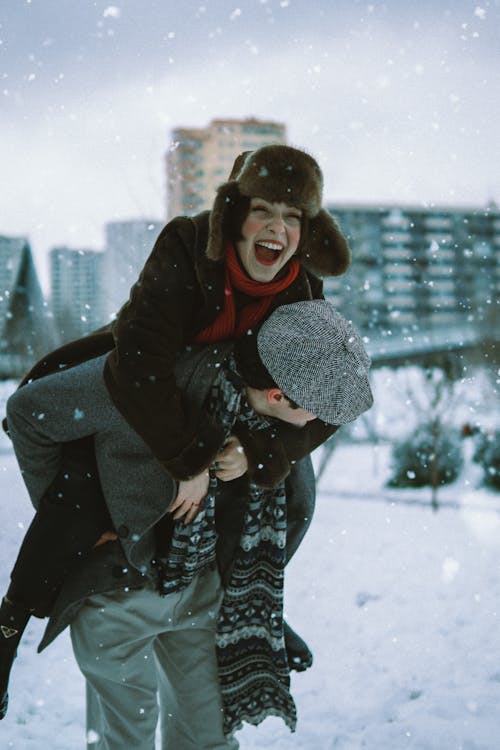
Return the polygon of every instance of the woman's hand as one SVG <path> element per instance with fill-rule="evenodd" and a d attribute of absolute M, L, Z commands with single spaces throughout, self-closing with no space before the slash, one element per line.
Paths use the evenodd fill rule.
<path fill-rule="evenodd" d="M 207 494 L 209 483 L 209 471 L 205 469 L 202 473 L 188 480 L 183 480 L 179 481 L 178 494 L 168 509 L 168 513 L 174 513 L 173 517 L 176 521 L 184 517 L 184 523 L 188 524 L 195 518 L 199 511 L 203 500 Z"/>
<path fill-rule="evenodd" d="M 228 439 L 223 449 L 217 454 L 214 466 L 216 477 L 223 481 L 230 481 L 239 477 L 246 473 L 248 469 L 248 462 L 243 448 L 240 442 L 236 436 L 231 435 Z"/>

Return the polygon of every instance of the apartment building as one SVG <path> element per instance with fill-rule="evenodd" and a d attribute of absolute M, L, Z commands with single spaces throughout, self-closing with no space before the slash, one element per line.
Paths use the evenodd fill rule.
<path fill-rule="evenodd" d="M 54 247 L 49 254 L 51 293 L 51 307 L 57 332 L 61 343 L 83 336 L 103 325 L 105 321 L 102 303 L 103 281 L 103 252 L 85 249 L 74 249 L 66 247 Z"/>
<path fill-rule="evenodd" d="M 239 120 L 235 119 L 218 119 L 213 121 L 204 129 L 178 128 L 172 131 L 172 142 L 166 156 L 167 182 L 167 214 L 169 218 L 179 215 L 192 215 L 211 207 L 217 187 L 228 179 L 234 160 L 239 153 L 249 150 L 254 150 L 264 145 L 280 143 L 286 143 L 286 128 L 282 123 L 252 119 Z"/>
<path fill-rule="evenodd" d="M 328 206 L 351 243 L 353 259 L 351 269 L 344 277 L 326 280 L 325 287 L 329 299 L 363 329 L 389 330 L 394 328 L 411 330 L 418 327 L 445 326 L 462 319 L 479 322 L 491 319 L 497 301 L 500 281 L 500 210 L 494 204 L 485 208 L 473 207 L 368 206 L 335 204 Z"/>

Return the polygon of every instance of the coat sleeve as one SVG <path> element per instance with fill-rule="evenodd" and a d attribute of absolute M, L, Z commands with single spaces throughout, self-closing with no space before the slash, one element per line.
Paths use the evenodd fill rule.
<path fill-rule="evenodd" d="M 338 426 L 328 425 L 318 420 L 314 420 L 302 428 L 294 427 L 283 422 L 277 422 L 274 427 L 253 431 L 237 426 L 234 431 L 243 446 L 248 463 L 248 477 L 259 486 L 267 488 L 274 488 L 289 475 L 292 464 L 308 455 L 338 430 Z"/>
<path fill-rule="evenodd" d="M 112 399 L 119 410 L 132 427 L 142 438 L 166 470 L 177 480 L 187 479 L 197 474 L 209 465 L 223 442 L 224 433 L 205 412 L 197 409 L 183 395 L 176 382 L 174 369 L 177 355 L 192 337 L 194 311 L 203 301 L 200 283 L 196 275 L 194 259 L 195 230 L 192 225 L 174 220 L 160 235 L 126 304 L 119 313 L 113 328 L 115 348 L 110 354 L 105 367 L 105 381 Z"/>
<path fill-rule="evenodd" d="M 281 422 L 278 428 L 279 437 L 286 446 L 286 450 L 287 456 L 290 462 L 295 462 L 303 458 L 325 442 L 331 436 L 339 429 L 340 425 L 330 425 L 318 419 L 308 422 L 305 427 L 297 429 L 291 425 Z"/>
<path fill-rule="evenodd" d="M 31 382 L 18 389 L 7 401 L 7 417 L 8 429 L 20 468 L 32 502 L 37 507 L 43 495 L 56 477 L 61 465 L 62 445 L 106 430 L 112 421 L 114 407 L 109 398 L 102 375 L 104 357 L 99 357 L 67 370 Z"/>

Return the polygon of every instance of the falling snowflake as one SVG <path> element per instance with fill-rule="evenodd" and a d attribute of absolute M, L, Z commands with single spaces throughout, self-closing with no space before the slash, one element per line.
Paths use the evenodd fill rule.
<path fill-rule="evenodd" d="M 121 10 L 119 7 L 115 6 L 107 6 L 103 12 L 103 17 L 118 18 L 121 16 Z"/>
<path fill-rule="evenodd" d="M 448 583 L 452 582 L 456 576 L 460 568 L 460 563 L 455 559 L 451 557 L 447 557 L 443 562 L 442 567 L 442 578 L 443 582 Z"/>

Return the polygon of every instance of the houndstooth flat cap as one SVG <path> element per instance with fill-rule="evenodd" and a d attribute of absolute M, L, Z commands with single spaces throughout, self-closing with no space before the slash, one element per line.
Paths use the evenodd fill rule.
<path fill-rule="evenodd" d="M 351 422 L 373 405 L 373 397 L 368 378 L 370 360 L 357 329 L 334 309 L 331 304 L 323 300 L 313 300 L 294 303 L 277 308 L 263 324 L 258 334 L 257 345 L 260 358 L 273 379 L 286 396 L 325 422 L 336 425 Z"/>

